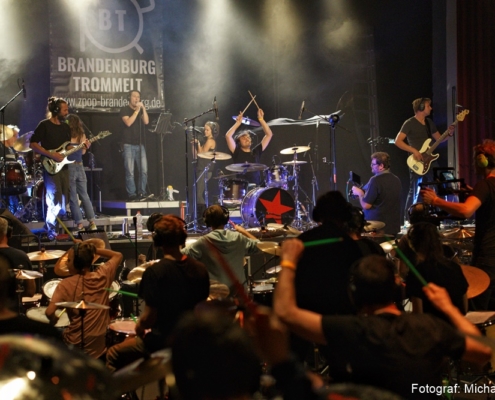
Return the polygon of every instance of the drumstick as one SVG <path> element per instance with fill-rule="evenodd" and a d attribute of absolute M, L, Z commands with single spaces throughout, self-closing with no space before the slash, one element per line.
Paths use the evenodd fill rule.
<path fill-rule="evenodd" d="M 339 242 L 343 241 L 343 237 L 339 237 L 337 238 L 332 238 L 316 240 L 307 242 L 303 242 L 305 249 L 306 247 L 310 247 L 317 246 L 327 244 Z"/>
<path fill-rule="evenodd" d="M 66 312 L 66 308 L 65 308 L 58 314 L 57 318 L 59 318 Z"/>
<path fill-rule="evenodd" d="M 60 223 L 63 228 L 67 233 L 73 242 L 74 240 L 75 242 L 75 238 L 74 237 L 68 229 L 63 223 L 58 216 L 56 218 L 59 223 Z"/>
<path fill-rule="evenodd" d="M 242 113 L 242 116 L 254 100 L 254 98 L 257 96 L 254 96 L 250 102 L 248 104 Z"/>
<path fill-rule="evenodd" d="M 137 324 L 137 319 L 135 315 L 131 313 L 130 316 L 133 321 Z"/>
<path fill-rule="evenodd" d="M 253 96 L 249 90 L 248 91 L 248 92 L 252 98 L 252 99 L 257 107 L 259 111 L 260 108 L 256 101 L 255 102 L 255 98 L 256 96 L 253 97 Z"/>
<path fill-rule="evenodd" d="M 135 293 L 125 291 L 117 290 L 110 288 L 105 288 L 105 290 L 118 293 L 121 294 L 137 298 L 139 296 Z"/>

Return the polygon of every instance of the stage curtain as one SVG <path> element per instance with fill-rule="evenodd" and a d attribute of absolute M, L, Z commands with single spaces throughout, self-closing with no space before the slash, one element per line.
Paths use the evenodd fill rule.
<path fill-rule="evenodd" d="M 459 123 L 458 136 L 459 176 L 465 179 L 468 184 L 474 185 L 479 177 L 477 178 L 473 167 L 472 152 L 473 147 L 485 139 L 494 139 L 495 125 L 494 117 L 495 101 L 495 0 L 457 0 L 457 83 L 458 103 L 470 110 L 464 121 Z"/>

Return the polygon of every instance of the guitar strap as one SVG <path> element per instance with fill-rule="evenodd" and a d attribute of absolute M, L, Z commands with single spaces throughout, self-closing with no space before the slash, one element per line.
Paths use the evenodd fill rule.
<path fill-rule="evenodd" d="M 427 139 L 431 138 L 431 131 L 430 126 L 428 120 L 428 118 L 425 118 L 425 127 L 427 135 Z"/>

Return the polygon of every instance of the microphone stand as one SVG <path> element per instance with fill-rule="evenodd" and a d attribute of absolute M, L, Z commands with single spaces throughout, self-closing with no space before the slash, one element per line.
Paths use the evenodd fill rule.
<path fill-rule="evenodd" d="M 137 232 L 137 217 L 135 216 L 133 217 L 133 221 L 135 232 L 135 265 L 137 268 L 138 264 L 138 249 Z"/>
<path fill-rule="evenodd" d="M 196 184 L 197 180 L 197 156 L 196 158 L 197 149 L 196 145 L 193 146 L 193 161 L 194 165 L 193 174 L 193 214 L 194 216 L 192 221 L 190 221 L 189 187 L 188 166 L 189 163 L 188 158 L 189 149 L 188 136 L 187 137 L 188 128 L 187 124 L 192 121 L 192 127 L 194 144 L 197 144 L 195 140 L 196 138 L 195 123 L 196 119 L 204 115 L 215 111 L 215 108 L 210 108 L 210 109 L 199 114 L 193 117 L 188 119 L 184 119 L 185 140 L 186 152 L 185 150 L 186 172 L 186 185 L 185 189 L 186 193 L 186 220 L 188 226 L 192 224 L 193 225 L 192 230 L 193 233 L 200 233 L 197 228 L 197 188 Z"/>

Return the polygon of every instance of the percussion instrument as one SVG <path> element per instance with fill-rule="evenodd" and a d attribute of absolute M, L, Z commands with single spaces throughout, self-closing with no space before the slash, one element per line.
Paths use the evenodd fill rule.
<path fill-rule="evenodd" d="M 27 191 L 26 180 L 26 175 L 22 166 L 19 162 L 15 161 L 6 161 L 3 167 L 1 176 L 0 189 L 2 193 L 6 195 L 18 195 L 23 193 Z"/>
<path fill-rule="evenodd" d="M 267 169 L 266 165 L 262 164 L 252 163 L 241 163 L 239 164 L 232 164 L 225 167 L 226 169 L 230 171 L 242 173 L 260 171 Z"/>
<path fill-rule="evenodd" d="M 42 302 L 41 300 L 42 305 L 48 305 L 50 302 L 52 298 L 56 288 L 58 285 L 62 280 L 63 279 L 57 278 L 48 281 L 44 283 L 42 289 L 43 295 Z"/>
<path fill-rule="evenodd" d="M 219 152 L 213 151 L 208 151 L 206 152 L 201 152 L 196 155 L 200 158 L 208 159 L 223 160 L 231 159 L 233 157 L 232 156 L 226 153 Z"/>
<path fill-rule="evenodd" d="M 251 126 L 255 126 L 258 127 L 262 125 L 257 121 L 252 119 L 251 119 L 248 117 L 243 117 L 242 120 L 242 124 Z M 232 116 L 233 121 L 234 120 L 237 120 L 237 116 Z"/>
<path fill-rule="evenodd" d="M 264 170 L 264 174 L 265 182 L 267 187 L 275 187 L 282 188 L 286 190 L 288 189 L 288 182 L 289 174 L 287 168 L 283 165 L 274 165 Z"/>
<path fill-rule="evenodd" d="M 55 303 L 58 307 L 65 308 L 75 309 L 88 310 L 96 310 L 109 309 L 110 307 L 108 306 L 95 303 L 87 302 L 83 300 L 79 302 L 61 302 Z"/>
<path fill-rule="evenodd" d="M 244 223 L 251 227 L 256 227 L 270 223 L 286 224 L 289 225 L 293 220 L 295 216 L 295 203 L 290 193 L 283 189 L 277 188 L 255 188 L 248 193 L 241 202 L 241 216 Z"/>
<path fill-rule="evenodd" d="M 47 308 L 47 307 L 42 306 L 40 307 L 34 307 L 27 310 L 26 315 L 30 319 L 41 322 L 49 324 L 49 320 L 45 313 Z M 68 316 L 65 312 L 60 315 L 60 317 L 55 325 L 56 328 L 64 328 L 70 325 L 70 321 Z M 59 310 L 58 313 L 62 313 Z"/>
<path fill-rule="evenodd" d="M 230 205 L 239 206 L 247 193 L 248 189 L 249 182 L 245 180 L 241 179 L 230 179 L 226 180 L 220 180 L 220 196 L 222 205 Z"/>
<path fill-rule="evenodd" d="M 280 154 L 286 154 L 291 155 L 295 153 L 301 153 L 310 150 L 310 147 L 308 146 L 295 146 L 293 147 L 284 149 L 280 151 Z"/>
<path fill-rule="evenodd" d="M 122 342 L 128 338 L 136 337 L 135 327 L 136 323 L 133 319 L 129 318 L 119 318 L 111 321 L 107 328 L 106 339 L 106 344 L 107 348 Z"/>
<path fill-rule="evenodd" d="M 259 242 L 255 245 L 262 251 L 268 254 L 274 255 L 276 256 L 280 256 L 282 252 L 281 250 L 281 246 L 276 242 Z"/>

